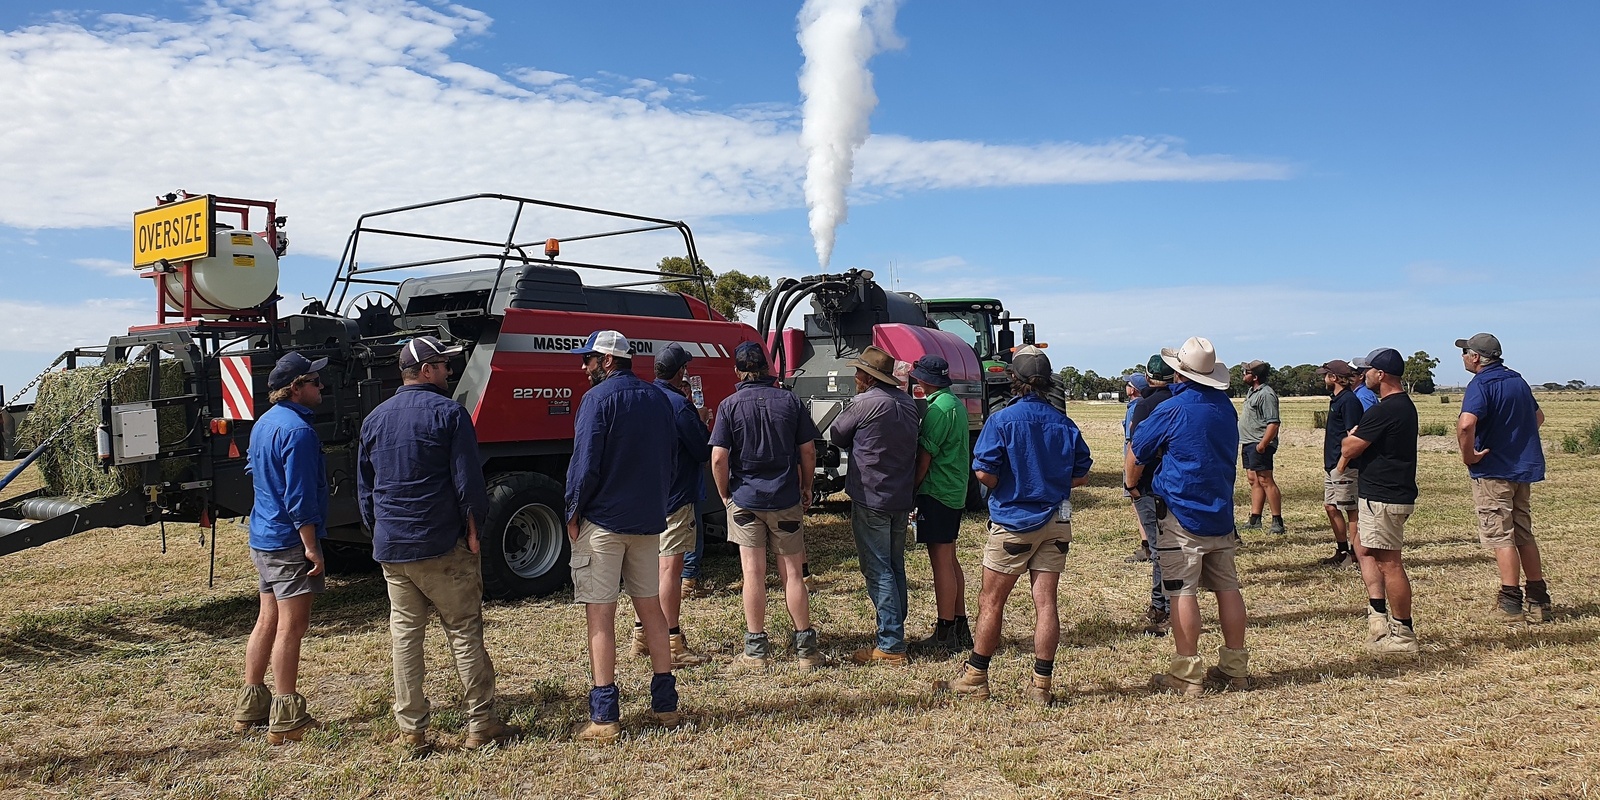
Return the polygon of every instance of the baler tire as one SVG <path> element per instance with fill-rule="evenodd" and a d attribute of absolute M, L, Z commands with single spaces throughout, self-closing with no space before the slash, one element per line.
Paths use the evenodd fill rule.
<path fill-rule="evenodd" d="M 501 600 L 548 596 L 570 584 L 570 563 L 571 546 L 562 517 L 565 504 L 562 484 L 545 475 L 532 472 L 507 472 L 490 476 L 487 486 L 489 505 L 485 529 L 479 537 L 485 598 Z M 530 525 L 541 541 L 527 541 Z"/>

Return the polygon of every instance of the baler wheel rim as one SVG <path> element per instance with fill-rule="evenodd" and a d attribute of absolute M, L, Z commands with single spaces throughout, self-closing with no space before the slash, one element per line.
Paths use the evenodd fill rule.
<path fill-rule="evenodd" d="M 504 556 L 508 567 L 518 576 L 529 579 L 541 577 L 556 567 L 562 555 L 562 538 L 567 534 L 558 513 L 543 503 L 528 503 L 512 514 L 507 524 Z"/>

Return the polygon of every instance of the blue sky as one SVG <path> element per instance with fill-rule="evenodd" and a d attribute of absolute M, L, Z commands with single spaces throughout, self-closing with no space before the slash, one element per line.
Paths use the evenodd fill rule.
<path fill-rule="evenodd" d="M 1600 161 L 1593 153 L 1600 112 L 1600 7 L 1593 3 L 1019 4 L 905 0 L 894 18 L 902 46 L 871 59 L 878 101 L 831 266 L 870 268 L 923 295 L 996 295 L 1037 322 L 1054 360 L 1108 374 L 1194 334 L 1211 336 L 1225 361 L 1319 362 L 1387 346 L 1441 357 L 1440 383 L 1463 383 L 1452 340 L 1485 329 L 1501 335 L 1509 363 L 1535 381 L 1600 380 L 1586 347 L 1600 336 Z M 279 199 L 294 243 L 281 286 L 286 297 L 325 292 L 342 239 L 360 212 L 459 193 L 505 191 L 689 220 L 711 265 L 779 276 L 817 272 L 801 186 L 798 2 L 586 3 L 283 0 L 69 4 L 13 0 L 0 6 L 0 84 L 16 88 L 0 132 L 0 384 L 20 386 L 61 349 L 153 318 L 153 292 L 126 269 L 129 214 L 172 188 Z"/>

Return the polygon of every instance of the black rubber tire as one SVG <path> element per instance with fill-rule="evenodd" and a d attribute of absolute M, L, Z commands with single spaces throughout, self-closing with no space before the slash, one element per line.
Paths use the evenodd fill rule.
<path fill-rule="evenodd" d="M 564 495 L 562 484 L 546 475 L 530 472 L 506 472 L 490 476 L 487 485 L 489 508 L 485 528 L 480 538 L 485 598 L 501 600 L 548 596 L 570 584 L 570 544 L 563 521 Z"/>
<path fill-rule="evenodd" d="M 369 544 L 365 546 L 356 544 L 323 540 L 322 547 L 327 575 L 356 575 L 377 573 L 379 566 L 373 558 L 372 548 Z"/>

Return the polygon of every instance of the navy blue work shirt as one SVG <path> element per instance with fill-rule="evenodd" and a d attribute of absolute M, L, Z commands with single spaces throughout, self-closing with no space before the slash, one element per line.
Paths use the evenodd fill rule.
<path fill-rule="evenodd" d="M 325 465 L 320 442 L 312 426 L 313 412 L 298 403 L 284 401 L 267 410 L 252 426 L 249 439 L 247 469 L 252 479 L 254 502 L 249 520 L 249 546 L 257 550 L 272 551 L 304 546 L 298 530 L 305 525 L 315 524 L 319 541 L 327 536 L 328 490 Z"/>
<path fill-rule="evenodd" d="M 1350 429 L 1358 426 L 1365 410 L 1353 390 L 1346 389 L 1330 397 L 1330 409 L 1325 423 L 1324 462 L 1324 471 L 1333 471 L 1341 457 L 1342 442 Z"/>
<path fill-rule="evenodd" d="M 653 383 L 664 393 L 672 407 L 677 441 L 675 465 L 667 503 L 668 511 L 674 511 L 687 504 L 695 503 L 703 497 L 703 467 L 710 459 L 709 433 L 689 398 L 677 387 L 662 378 Z"/>
<path fill-rule="evenodd" d="M 876 384 L 866 391 L 856 395 L 829 428 L 833 444 L 850 453 L 845 492 L 854 502 L 879 511 L 909 511 L 916 505 L 914 496 L 917 446 L 920 429 L 920 415 L 915 401 L 903 391 Z"/>
<path fill-rule="evenodd" d="M 735 393 L 721 403 L 711 434 L 710 445 L 730 450 L 729 487 L 733 502 L 745 510 L 778 511 L 800 504 L 799 450 L 804 444 L 817 441 L 820 433 L 798 397 L 792 392 L 777 386 L 774 378 L 738 382 Z"/>
<path fill-rule="evenodd" d="M 1539 406 L 1529 386 L 1519 373 L 1497 363 L 1482 367 L 1469 383 L 1462 400 L 1461 412 L 1477 416 L 1475 449 L 1491 451 L 1478 462 L 1467 468 L 1472 478 L 1490 478 L 1519 482 L 1537 482 L 1545 479 L 1545 463 L 1538 423 Z"/>
<path fill-rule="evenodd" d="M 1185 381 L 1173 384 L 1171 398 L 1159 405 L 1133 432 L 1132 451 L 1137 464 L 1146 465 L 1160 456 L 1160 464 L 1151 485 L 1153 494 L 1162 500 L 1184 529 L 1198 536 L 1219 536 L 1235 533 L 1233 496 L 1236 473 L 1235 460 L 1240 447 L 1236 409 L 1224 391 Z"/>
<path fill-rule="evenodd" d="M 1050 522 L 1060 503 L 1070 498 L 1073 480 L 1087 475 L 1093 462 L 1089 448 L 1075 422 L 1037 393 L 1021 394 L 1012 404 L 992 414 L 982 428 L 974 450 L 972 469 L 996 476 L 998 481 L 988 496 L 990 521 L 1009 531 L 1023 533 L 1038 529 Z"/>
<path fill-rule="evenodd" d="M 583 395 L 575 418 L 574 447 L 568 469 L 565 497 L 565 518 L 586 520 L 612 532 L 621 534 L 656 535 L 665 531 L 668 499 L 676 453 L 676 436 L 672 406 L 659 389 L 637 377 L 629 368 L 618 368 Z"/>
<path fill-rule="evenodd" d="M 1154 386 L 1141 397 L 1129 422 L 1128 442 L 1131 444 L 1133 432 L 1137 430 L 1140 424 L 1160 405 L 1172 397 L 1172 384 L 1166 384 L 1158 387 Z M 1137 486 L 1141 494 L 1152 494 L 1152 484 L 1160 463 L 1159 454 L 1146 464 Z"/>
<path fill-rule="evenodd" d="M 482 534 L 486 519 L 488 502 L 475 431 L 469 412 L 437 386 L 427 383 L 404 385 L 366 417 L 361 429 L 358 462 L 358 500 L 362 521 L 373 534 L 373 559 L 383 563 L 403 563 L 433 558 L 449 553 L 466 534 L 469 514 Z"/>

